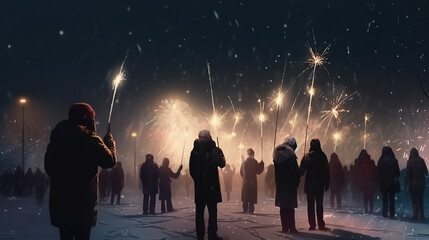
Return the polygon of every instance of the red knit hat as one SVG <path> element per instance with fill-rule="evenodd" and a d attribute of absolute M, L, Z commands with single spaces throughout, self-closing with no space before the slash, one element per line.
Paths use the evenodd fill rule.
<path fill-rule="evenodd" d="M 94 120 L 95 118 L 95 112 L 91 106 L 89 104 L 85 103 L 75 103 L 70 107 L 69 112 L 69 119 L 75 121 L 79 123 L 85 121 L 90 120 Z"/>

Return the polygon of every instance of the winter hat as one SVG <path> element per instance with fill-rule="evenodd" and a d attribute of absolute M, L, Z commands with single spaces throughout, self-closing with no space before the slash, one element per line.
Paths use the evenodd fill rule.
<path fill-rule="evenodd" d="M 287 135 L 284 139 L 284 143 L 289 146 L 294 150 L 297 148 L 297 143 L 295 138 L 291 136 Z"/>
<path fill-rule="evenodd" d="M 198 135 L 199 138 L 213 139 L 212 138 L 209 130 L 201 130 Z"/>
<path fill-rule="evenodd" d="M 87 122 L 89 120 L 94 120 L 95 118 L 95 112 L 91 106 L 89 104 L 85 103 L 75 103 L 70 107 L 69 112 L 69 119 L 79 123 Z"/>
<path fill-rule="evenodd" d="M 247 154 L 250 156 L 254 156 L 255 153 L 253 149 L 252 148 L 248 148 L 250 149 L 247 149 Z"/>

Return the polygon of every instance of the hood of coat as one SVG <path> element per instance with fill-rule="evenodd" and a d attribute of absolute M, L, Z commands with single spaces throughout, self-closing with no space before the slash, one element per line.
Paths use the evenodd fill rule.
<path fill-rule="evenodd" d="M 59 141 L 65 141 L 71 137 L 75 137 L 87 135 L 87 136 L 91 136 L 92 135 L 92 131 L 91 131 L 86 127 L 69 120 L 64 120 L 57 124 L 57 126 L 53 129 L 51 133 L 50 140 L 53 144 Z"/>
<path fill-rule="evenodd" d="M 194 142 L 194 151 L 201 152 L 201 151 L 205 151 L 212 148 L 216 147 L 216 146 L 215 142 L 211 139 L 205 138 L 196 138 Z"/>
<path fill-rule="evenodd" d="M 409 158 L 412 159 L 410 158 L 415 158 L 419 157 L 419 154 L 417 149 L 413 147 L 412 149 L 411 147 Z"/>
<path fill-rule="evenodd" d="M 273 161 L 278 164 L 290 161 L 292 158 L 293 160 L 297 159 L 297 157 L 294 151 L 290 146 L 286 144 L 282 144 L 282 145 L 277 146 L 274 152 Z"/>

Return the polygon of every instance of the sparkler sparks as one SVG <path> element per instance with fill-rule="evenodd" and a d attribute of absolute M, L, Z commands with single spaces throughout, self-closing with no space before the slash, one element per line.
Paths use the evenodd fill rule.
<path fill-rule="evenodd" d="M 125 80 L 124 64 L 128 55 L 129 50 L 127 50 L 126 54 L 120 68 L 120 70 L 117 76 L 113 79 L 112 83 L 112 87 L 114 91 L 113 93 L 112 100 L 110 108 L 108 120 L 108 124 L 110 124 L 111 120 L 111 116 L 115 99 L 116 95 L 117 89 L 120 83 L 124 80 Z"/>
<path fill-rule="evenodd" d="M 317 48 L 315 52 L 312 47 L 307 44 L 307 47 L 310 54 L 310 57 L 306 60 L 309 65 L 300 75 L 305 72 L 309 69 L 312 68 L 312 77 L 311 86 L 309 90 L 309 94 L 310 96 L 307 114 L 306 128 L 305 132 L 304 147 L 304 153 L 305 151 L 308 135 L 308 128 L 311 110 L 312 103 L 312 99 L 315 93 L 314 85 L 315 79 L 316 70 L 318 66 L 324 67 L 326 71 L 327 71 L 324 65 L 327 61 L 327 58 L 324 56 L 328 53 L 330 46 L 330 45 L 327 46 L 321 54 L 317 52 Z M 317 46 L 315 38 L 313 33 L 314 46 Z"/>
<path fill-rule="evenodd" d="M 344 91 L 347 89 L 343 89 L 339 95 L 335 97 L 335 85 L 333 85 L 333 90 L 334 98 L 330 100 L 329 99 L 325 97 L 325 99 L 328 103 L 330 108 L 329 110 L 322 111 L 322 117 L 321 115 L 322 120 L 320 124 L 319 125 L 326 121 L 328 122 L 324 134 L 324 138 L 323 136 L 324 139 L 326 135 L 331 123 L 332 119 L 334 118 L 338 124 L 341 122 L 340 113 L 347 113 L 351 111 L 343 108 L 344 104 L 351 100 L 352 100 L 354 95 L 358 93 L 356 91 L 349 95 Z"/>

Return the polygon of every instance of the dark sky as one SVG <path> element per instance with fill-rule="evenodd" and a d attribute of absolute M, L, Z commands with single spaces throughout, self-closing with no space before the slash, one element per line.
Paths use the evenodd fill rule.
<path fill-rule="evenodd" d="M 28 113 L 42 123 L 35 124 L 41 129 L 52 127 L 65 116 L 70 104 L 77 101 L 89 102 L 95 108 L 100 126 L 105 126 L 112 92 L 110 84 L 128 49 L 129 54 L 125 64 L 126 80 L 119 89 L 113 119 L 119 125 L 132 126 L 150 118 L 159 101 L 172 94 L 198 106 L 204 112 L 211 112 L 206 62 L 211 63 L 216 105 L 229 108 L 228 95 L 241 108 L 250 111 L 257 109 L 256 99 L 267 99 L 280 84 L 284 64 L 287 60 L 284 88 L 289 93 L 285 109 L 289 109 L 300 88 L 302 90 L 296 106 L 305 112 L 309 100 L 304 93 L 308 83 L 310 72 L 299 75 L 308 65 L 305 61 L 308 56 L 306 44 L 321 51 L 329 45 L 328 63 L 317 71 L 315 105 L 317 112 L 327 108 L 323 96 L 331 97 L 333 83 L 339 89 L 347 88 L 346 93 L 359 92 L 346 107 L 350 110 L 341 123 L 360 129 L 364 113 L 372 115 L 371 127 L 379 132 L 372 139 L 377 139 L 376 156 L 382 144 L 388 144 L 395 139 L 402 143 L 408 140 L 415 141 L 419 148 L 426 145 L 427 132 L 427 100 L 421 91 L 419 79 L 427 79 L 429 40 L 429 1 L 340 1 L 336 0 L 316 1 L 177 1 L 173 0 L 145 1 L 58 1 L 6 0 L 0 2 L 0 67 L 1 71 L 0 108 L 2 115 L 2 129 L 19 129 L 12 126 L 19 119 L 17 99 L 21 96 L 29 97 Z M 11 141 L 3 134 L 3 145 Z M 314 112 L 315 120 L 320 116 Z"/>

